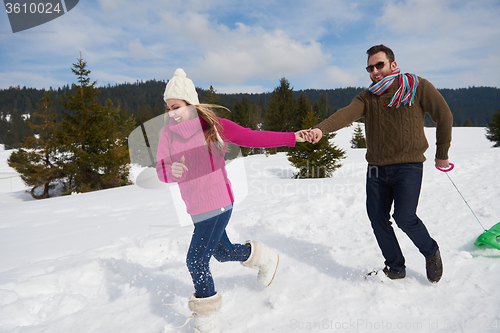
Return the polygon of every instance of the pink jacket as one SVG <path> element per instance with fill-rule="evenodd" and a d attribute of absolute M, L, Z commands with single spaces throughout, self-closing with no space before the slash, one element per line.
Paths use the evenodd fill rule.
<path fill-rule="evenodd" d="M 195 215 L 207 212 L 227 206 L 235 202 L 225 166 L 224 153 L 213 146 L 211 154 L 207 149 L 201 122 L 206 123 L 202 118 L 197 118 L 182 122 L 178 124 L 172 119 L 161 131 L 157 155 L 157 175 L 162 182 L 169 183 L 177 182 L 183 199 L 186 205 L 188 214 Z M 242 127 L 226 119 L 219 118 L 223 128 L 219 132 L 225 143 L 229 142 L 241 146 L 259 148 L 266 148 L 284 146 L 295 147 L 295 135 L 291 132 L 283 133 L 279 132 L 257 131 Z M 179 162 L 183 155 L 185 159 L 184 165 L 188 168 L 179 179 L 170 172 L 172 163 Z"/>

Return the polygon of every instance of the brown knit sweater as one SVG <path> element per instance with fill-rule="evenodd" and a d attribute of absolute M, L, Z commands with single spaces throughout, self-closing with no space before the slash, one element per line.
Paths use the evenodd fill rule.
<path fill-rule="evenodd" d="M 453 118 L 450 109 L 442 96 L 430 82 L 419 77 L 419 83 L 412 106 L 390 107 L 384 106 L 398 89 L 398 80 L 396 79 L 386 92 L 379 97 L 368 90 L 362 92 L 354 98 L 350 105 L 339 110 L 317 126 L 323 133 L 334 132 L 348 125 L 362 117 L 365 117 L 365 126 L 367 147 L 366 160 L 373 165 L 386 165 L 404 163 L 425 162 L 424 153 L 429 146 L 424 133 L 424 116 L 427 112 L 437 124 L 436 133 L 436 159 L 448 160 L 448 152 L 451 142 L 451 137 Z"/>

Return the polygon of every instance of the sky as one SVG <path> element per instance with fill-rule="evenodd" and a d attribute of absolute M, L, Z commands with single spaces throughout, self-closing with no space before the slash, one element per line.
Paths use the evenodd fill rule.
<path fill-rule="evenodd" d="M 467 1 L 459 0 L 357 0 L 264 0 L 240 1 L 218 0 L 81 0 L 71 11 L 45 24 L 13 34 L 6 11 L 0 12 L 0 90 L 11 87 L 54 88 L 77 82 L 71 68 L 80 56 L 87 62 L 91 80 L 97 81 L 97 87 L 155 79 L 168 81 L 176 69 L 182 67 L 198 88 L 208 89 L 211 85 L 218 93 L 254 93 L 269 92 L 278 86 L 281 78 L 286 78 L 294 90 L 311 89 L 330 89 L 346 87 L 367 87 L 370 83 L 366 69 L 366 50 L 374 45 L 385 44 L 394 51 L 397 63 L 402 72 L 414 73 L 429 80 L 438 88 L 465 88 L 473 86 L 500 87 L 500 0 Z"/>

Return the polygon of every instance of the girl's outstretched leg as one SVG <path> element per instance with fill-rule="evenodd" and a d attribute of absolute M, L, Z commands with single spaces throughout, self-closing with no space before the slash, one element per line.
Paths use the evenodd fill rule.
<path fill-rule="evenodd" d="M 246 245 L 240 244 L 233 244 L 229 239 L 227 235 L 226 230 L 222 235 L 219 243 L 213 255 L 216 260 L 220 262 L 235 261 L 246 261 L 249 257 L 251 253 L 250 247 Z"/>
<path fill-rule="evenodd" d="M 279 256 L 277 253 L 266 246 L 256 241 L 247 241 L 245 245 L 250 246 L 251 252 L 250 256 L 247 260 L 242 262 L 242 265 L 259 270 L 257 280 L 259 284 L 263 287 L 269 286 L 272 282 L 275 276 L 277 269 L 279 261 Z"/>

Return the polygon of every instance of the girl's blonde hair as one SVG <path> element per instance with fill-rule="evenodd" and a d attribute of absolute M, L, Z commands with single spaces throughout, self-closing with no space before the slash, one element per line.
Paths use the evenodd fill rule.
<path fill-rule="evenodd" d="M 204 133 L 205 139 L 209 152 L 212 153 L 212 147 L 216 147 L 219 152 L 226 152 L 226 146 L 224 140 L 223 128 L 219 119 L 214 110 L 215 109 L 224 109 L 230 111 L 229 109 L 223 106 L 212 104 L 198 104 L 194 105 L 197 111 L 198 116 L 204 120 L 202 123 L 202 129 Z M 165 125 L 168 124 L 168 120 L 169 118 L 168 113 L 166 110 Z M 185 101 L 187 105 L 193 105 L 186 101 Z"/>
<path fill-rule="evenodd" d="M 219 151 L 224 151 L 225 147 L 223 136 L 223 128 L 221 123 L 214 110 L 218 108 L 221 109 L 230 110 L 225 107 L 219 105 L 211 104 L 199 104 L 195 106 L 197 110 L 198 116 L 202 118 L 205 122 L 205 124 L 202 123 L 203 130 L 209 151 L 212 152 L 211 150 L 212 146 L 217 147 Z"/>

